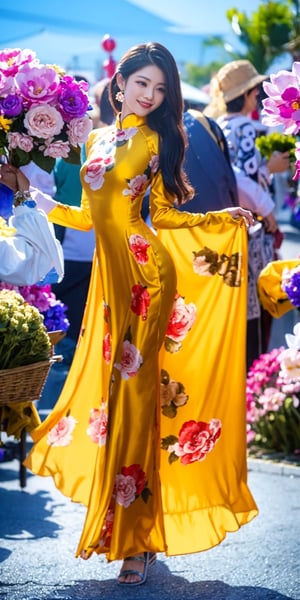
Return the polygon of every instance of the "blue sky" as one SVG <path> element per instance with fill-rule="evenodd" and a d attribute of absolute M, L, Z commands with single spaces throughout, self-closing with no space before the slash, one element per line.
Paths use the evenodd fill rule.
<path fill-rule="evenodd" d="M 130 0 L 131 3 L 153 12 L 159 16 L 179 23 L 189 29 L 190 32 L 205 34 L 222 33 L 229 33 L 230 25 L 225 15 L 226 11 L 230 8 L 237 7 L 240 11 L 245 12 L 249 17 L 253 11 L 255 11 L 262 2 L 258 0 Z"/>

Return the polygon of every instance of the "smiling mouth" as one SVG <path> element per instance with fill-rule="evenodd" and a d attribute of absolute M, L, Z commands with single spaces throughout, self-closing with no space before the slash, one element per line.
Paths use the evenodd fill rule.
<path fill-rule="evenodd" d="M 141 107 L 146 109 L 147 108 L 151 108 L 152 104 L 150 103 L 139 101 L 138 101 Z"/>

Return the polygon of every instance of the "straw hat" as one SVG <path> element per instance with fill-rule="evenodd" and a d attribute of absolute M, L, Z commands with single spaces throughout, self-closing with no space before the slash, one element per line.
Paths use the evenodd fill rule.
<path fill-rule="evenodd" d="M 226 103 L 240 96 L 249 90 L 255 87 L 268 77 L 264 75 L 260 75 L 250 61 L 246 60 L 237 60 L 228 63 L 221 68 L 215 76 L 219 86 L 220 91 L 222 92 L 223 98 Z"/>

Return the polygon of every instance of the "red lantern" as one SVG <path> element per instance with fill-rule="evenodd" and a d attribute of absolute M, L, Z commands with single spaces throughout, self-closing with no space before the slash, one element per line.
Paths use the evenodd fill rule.
<path fill-rule="evenodd" d="M 103 38 L 101 43 L 102 47 L 106 52 L 110 53 L 115 49 L 116 45 L 116 43 L 114 39 L 109 36 L 111 35 L 107 34 L 103 37 Z"/>

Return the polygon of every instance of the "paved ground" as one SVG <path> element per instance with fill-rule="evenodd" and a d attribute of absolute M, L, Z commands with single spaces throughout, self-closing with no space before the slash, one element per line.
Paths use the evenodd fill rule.
<path fill-rule="evenodd" d="M 21 491 L 17 478 L 18 464 L 17 460 L 1 464 L 0 475 L 0 565 L 1 573 L 0 600 L 112 600 L 131 599 L 181 600 L 300 600 L 299 564 L 300 482 L 300 467 L 274 464 L 253 460 L 249 460 L 249 483 L 260 510 L 259 516 L 239 531 L 229 535 L 221 545 L 207 552 L 187 556 L 170 558 L 160 555 L 157 564 L 152 568 L 146 585 L 129 589 L 117 585 L 115 579 L 120 567 L 120 562 L 107 564 L 105 558 L 93 556 L 87 562 L 74 558 L 85 512 L 81 506 L 72 503 L 57 491 L 49 478 L 42 478 L 28 474 L 27 486 Z"/>

